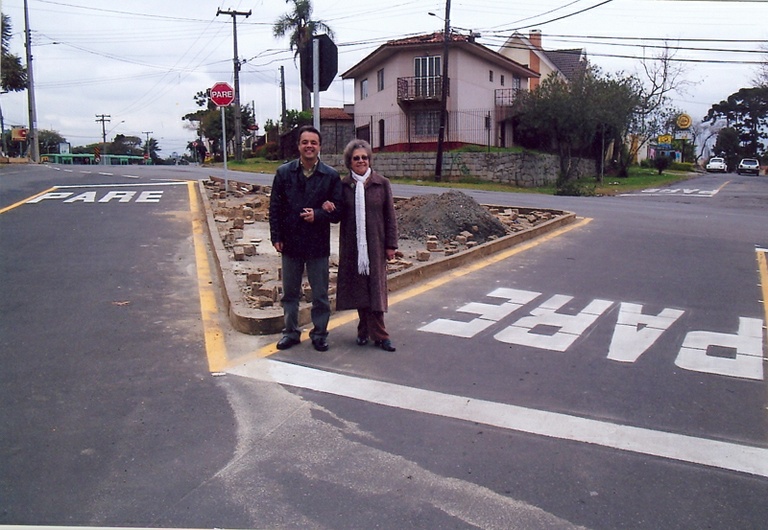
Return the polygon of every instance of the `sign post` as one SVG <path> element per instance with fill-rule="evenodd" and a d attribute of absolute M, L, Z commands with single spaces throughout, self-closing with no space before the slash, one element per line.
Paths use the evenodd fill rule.
<path fill-rule="evenodd" d="M 226 142 L 225 107 L 229 106 L 234 100 L 234 90 L 227 82 L 216 82 L 210 90 L 210 100 L 219 107 L 221 112 L 222 138 L 222 149 L 225 189 L 225 199 L 228 194 L 227 157 Z"/>
<path fill-rule="evenodd" d="M 338 49 L 327 34 L 313 36 L 312 40 L 307 42 L 302 49 L 304 60 L 301 65 L 301 75 L 302 81 L 306 87 L 312 90 L 314 102 L 314 126 L 319 129 L 319 92 L 327 90 L 337 74 L 338 68 Z"/>

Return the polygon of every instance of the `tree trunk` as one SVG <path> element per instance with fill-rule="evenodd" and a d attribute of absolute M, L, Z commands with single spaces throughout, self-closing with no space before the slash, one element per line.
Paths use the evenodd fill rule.
<path fill-rule="evenodd" d="M 310 95 L 312 91 L 312 87 L 305 84 L 301 78 L 302 77 L 300 74 L 301 101 L 301 110 L 304 112 L 311 110 L 311 99 Z M 299 56 L 300 66 L 300 72 L 305 71 L 303 66 L 304 62 L 309 59 L 301 52 Z"/>

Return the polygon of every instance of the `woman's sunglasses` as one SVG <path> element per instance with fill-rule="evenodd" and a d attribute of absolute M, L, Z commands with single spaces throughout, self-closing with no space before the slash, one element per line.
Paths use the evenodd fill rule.
<path fill-rule="evenodd" d="M 357 156 L 353 156 L 352 159 L 354 161 L 359 161 L 361 160 L 366 161 L 370 158 L 366 155 L 355 155 Z"/>

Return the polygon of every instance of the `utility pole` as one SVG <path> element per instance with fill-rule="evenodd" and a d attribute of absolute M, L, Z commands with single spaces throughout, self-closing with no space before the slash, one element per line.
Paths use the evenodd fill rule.
<path fill-rule="evenodd" d="M 96 122 L 101 122 L 102 126 L 102 147 L 103 149 L 101 155 L 101 163 L 104 164 L 106 163 L 106 128 L 105 126 L 106 122 L 110 122 L 110 115 L 100 114 L 102 115 L 96 115 Z"/>
<path fill-rule="evenodd" d="M 449 86 L 448 79 L 448 65 L 449 45 L 451 37 L 450 18 L 450 0 L 446 0 L 443 48 L 442 82 L 441 93 L 441 106 L 435 172 L 435 181 L 441 181 L 442 175 L 442 163 L 447 113 L 447 98 Z"/>
<path fill-rule="evenodd" d="M 27 88 L 28 100 L 29 128 L 28 137 L 30 157 L 34 163 L 39 163 L 40 159 L 39 154 L 39 141 L 37 128 L 36 107 L 34 91 L 33 70 L 31 44 L 31 34 L 29 22 L 28 1 L 24 0 L 25 34 L 26 56 L 28 85 Z"/>
<path fill-rule="evenodd" d="M 282 111 L 281 116 L 280 125 L 278 129 L 278 145 L 281 156 L 284 156 L 282 140 L 283 141 L 282 133 L 286 130 L 287 112 L 286 106 L 285 83 L 284 66 L 279 66 L 280 74 L 281 102 Z"/>
<path fill-rule="evenodd" d="M 284 131 L 287 119 L 286 99 L 285 92 L 285 83 L 284 66 L 280 66 L 280 76 L 281 98 L 281 105 L 282 109 L 281 116 L 281 121 L 280 132 Z"/>
<path fill-rule="evenodd" d="M 152 132 L 154 131 L 141 131 L 143 132 L 141 133 L 146 135 L 145 149 L 146 154 L 149 155 L 149 135 L 154 133 Z"/>
<path fill-rule="evenodd" d="M 242 16 L 249 17 L 253 11 L 243 12 L 229 10 L 224 12 L 219 8 L 217 11 L 217 16 L 220 14 L 230 15 L 232 17 L 233 27 L 234 55 L 233 61 L 234 63 L 234 123 L 235 151 L 235 161 L 242 161 L 242 133 L 239 80 L 239 73 L 241 65 L 238 55 L 236 20 L 236 16 Z"/>

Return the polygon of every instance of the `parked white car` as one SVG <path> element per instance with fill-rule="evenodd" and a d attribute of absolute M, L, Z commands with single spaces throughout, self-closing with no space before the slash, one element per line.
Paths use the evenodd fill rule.
<path fill-rule="evenodd" d="M 738 166 L 737 171 L 740 176 L 742 173 L 758 175 L 760 168 L 758 159 L 746 158 L 741 160 Z"/>
<path fill-rule="evenodd" d="M 706 165 L 706 170 L 709 172 L 713 172 L 718 171 L 723 173 L 727 171 L 727 167 L 726 163 L 724 159 L 720 157 L 712 157 Z"/>

